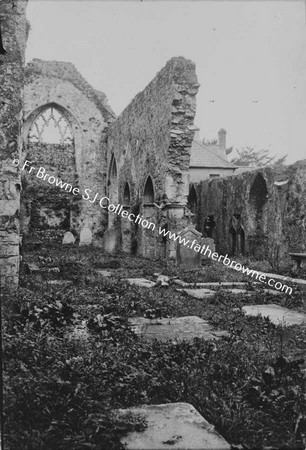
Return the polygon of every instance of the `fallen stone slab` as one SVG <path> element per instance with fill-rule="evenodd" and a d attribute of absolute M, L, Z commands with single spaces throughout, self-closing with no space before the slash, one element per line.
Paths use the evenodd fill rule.
<path fill-rule="evenodd" d="M 207 340 L 216 339 L 225 336 L 229 336 L 229 332 L 216 330 L 206 321 L 196 316 L 187 316 L 183 317 L 166 318 L 156 319 L 149 319 L 142 317 L 129 318 L 128 321 L 133 331 L 138 335 L 148 340 L 155 339 L 163 341 L 170 339 L 175 341 L 188 340 L 192 340 L 195 338 L 203 338 Z"/>
<path fill-rule="evenodd" d="M 157 278 L 163 279 L 165 282 L 169 282 L 171 278 L 172 277 L 166 276 L 168 275 L 164 275 L 161 273 L 154 273 L 153 276 Z"/>
<path fill-rule="evenodd" d="M 40 272 L 43 273 L 60 273 L 60 268 L 58 267 L 44 267 L 40 269 Z"/>
<path fill-rule="evenodd" d="M 140 415 L 146 419 L 147 427 L 144 431 L 138 432 L 132 432 L 121 439 L 121 443 L 126 446 L 126 450 L 163 450 L 167 449 L 176 450 L 230 450 L 230 445 L 215 431 L 214 426 L 209 423 L 193 406 L 187 403 L 168 403 L 170 404 L 150 405 L 144 405 L 123 410 L 118 411 L 122 413 L 131 413 L 136 415 Z"/>
<path fill-rule="evenodd" d="M 239 289 L 235 288 L 237 289 L 227 289 L 226 291 L 232 294 L 236 295 L 240 295 L 249 296 L 253 295 L 254 292 L 246 290 L 247 289 Z"/>
<path fill-rule="evenodd" d="M 268 317 L 273 324 L 277 325 L 281 324 L 285 326 L 300 325 L 306 324 L 306 314 L 297 312 L 274 304 L 268 304 L 266 305 L 251 305 L 243 306 L 242 309 L 247 315 L 256 316 L 260 315 L 264 317 Z"/>
<path fill-rule="evenodd" d="M 27 273 L 29 274 L 40 273 L 40 269 L 41 270 L 35 263 L 27 263 L 26 265 L 25 263 L 25 268 Z"/>
<path fill-rule="evenodd" d="M 162 275 L 158 275 L 157 279 L 156 280 L 156 284 L 163 286 L 169 286 L 169 284 L 170 278 L 168 276 Z"/>
<path fill-rule="evenodd" d="M 176 284 L 183 287 L 188 287 L 193 286 L 196 284 L 194 283 L 187 283 L 179 279 L 175 279 L 174 282 Z"/>
<path fill-rule="evenodd" d="M 306 291 L 306 280 L 302 279 L 288 277 L 272 273 L 258 272 L 259 274 L 265 276 L 267 280 L 269 279 L 273 279 L 282 282 L 282 284 L 287 285 L 289 282 L 289 286 L 297 285 L 302 291 Z"/>
<path fill-rule="evenodd" d="M 209 289 L 216 289 L 221 288 L 225 289 L 230 288 L 238 288 L 242 289 L 247 287 L 248 284 L 244 282 L 211 282 L 207 283 L 197 283 L 197 285 L 200 285 Z"/>
<path fill-rule="evenodd" d="M 279 295 L 284 296 L 285 294 L 284 292 L 276 290 L 270 289 L 264 289 L 264 292 L 272 295 Z"/>
<path fill-rule="evenodd" d="M 47 273 L 56 274 L 60 273 L 60 268 L 55 266 L 51 267 L 40 267 L 33 263 L 30 263 L 25 265 L 27 273 L 32 274 L 42 274 Z"/>
<path fill-rule="evenodd" d="M 140 287 L 151 288 L 155 286 L 157 284 L 153 282 L 144 278 L 124 278 L 123 281 L 125 281 L 132 285 L 135 285 Z"/>
<path fill-rule="evenodd" d="M 212 290 L 206 289 L 177 289 L 178 291 L 183 292 L 192 297 L 198 299 L 205 299 L 213 297 L 216 293 L 217 292 Z"/>
<path fill-rule="evenodd" d="M 178 279 L 177 278 L 174 282 L 174 283 L 186 288 L 190 287 L 195 288 L 203 288 L 216 290 L 217 289 L 234 289 L 236 288 L 241 289 L 245 289 L 248 287 L 248 283 L 244 282 L 218 282 L 196 283 L 188 283 Z M 255 285 L 259 285 L 262 283 L 255 282 L 257 283 L 251 283 Z"/>
<path fill-rule="evenodd" d="M 114 273 L 107 270 L 97 269 L 96 268 L 96 272 L 103 277 L 111 277 L 113 274 Z"/>
<path fill-rule="evenodd" d="M 63 280 L 58 279 L 54 280 L 51 280 L 47 281 L 47 284 L 53 286 L 67 286 L 72 284 L 74 283 L 70 280 Z"/>

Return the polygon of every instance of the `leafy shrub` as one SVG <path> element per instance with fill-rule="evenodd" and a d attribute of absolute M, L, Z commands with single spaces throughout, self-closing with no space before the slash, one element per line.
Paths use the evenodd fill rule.
<path fill-rule="evenodd" d="M 122 418 L 109 406 L 109 397 L 105 392 L 99 376 L 101 371 L 96 371 L 96 366 L 92 364 L 92 358 L 98 358 L 105 372 L 105 367 L 102 363 L 100 348 L 91 344 L 80 346 L 66 338 L 53 336 L 44 330 L 37 332 L 31 327 L 26 327 L 23 331 L 13 334 L 5 334 L 3 359 L 4 363 L 4 432 L 6 445 L 11 449 L 78 449 L 90 448 L 97 449 L 122 449 L 119 439 L 127 430 L 143 429 L 144 421 L 127 416 Z"/>

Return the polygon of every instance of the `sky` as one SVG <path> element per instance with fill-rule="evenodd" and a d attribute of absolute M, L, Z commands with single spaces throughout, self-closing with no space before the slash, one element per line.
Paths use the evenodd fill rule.
<path fill-rule="evenodd" d="M 227 129 L 227 145 L 240 149 L 246 146 L 269 150 L 272 155 L 281 156 L 288 153 L 287 163 L 291 163 L 306 158 L 306 26 L 305 1 L 256 1 L 214 1 L 150 1 L 134 2 L 130 1 L 42 0 L 29 0 L 27 15 L 31 28 L 26 53 L 26 61 L 36 58 L 72 62 L 83 76 L 94 88 L 104 92 L 113 111 L 119 115 L 137 93 L 143 89 L 172 56 L 183 56 L 195 62 L 198 79 L 201 85 L 197 98 L 197 111 L 195 123 L 200 129 L 200 138 L 215 139 L 220 128 Z"/>

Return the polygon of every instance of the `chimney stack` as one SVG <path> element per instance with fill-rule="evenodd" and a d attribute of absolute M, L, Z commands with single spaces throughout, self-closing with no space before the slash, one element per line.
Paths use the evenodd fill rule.
<path fill-rule="evenodd" d="M 224 158 L 226 158 L 226 130 L 222 128 L 221 128 L 218 133 L 218 142 L 220 151 L 220 155 Z"/>
<path fill-rule="evenodd" d="M 199 129 L 198 127 L 193 130 L 195 131 L 193 140 L 198 143 L 200 143 L 200 136 L 199 131 L 200 133 L 200 127 Z"/>

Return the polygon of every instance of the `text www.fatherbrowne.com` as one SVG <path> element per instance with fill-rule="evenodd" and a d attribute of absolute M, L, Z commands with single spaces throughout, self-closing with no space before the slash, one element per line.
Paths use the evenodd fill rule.
<path fill-rule="evenodd" d="M 267 278 L 266 274 L 246 267 L 235 261 L 231 261 L 227 254 L 224 256 L 212 251 L 209 246 L 201 245 L 195 240 L 191 241 L 186 239 L 180 235 L 160 227 L 159 226 L 158 231 L 160 235 L 189 248 L 216 261 L 221 262 L 226 266 L 255 278 L 261 282 L 280 291 L 290 294 L 292 293 L 292 288 L 279 282 L 272 278 Z M 97 203 L 100 207 L 140 225 L 144 228 L 154 231 L 157 227 L 154 223 L 147 220 L 138 214 L 136 215 L 126 210 L 123 205 L 110 203 L 110 199 L 97 193 L 93 195 L 91 189 L 85 189 L 82 198 L 92 204 Z M 30 173 L 35 174 L 37 178 L 47 182 L 75 195 L 80 195 L 80 189 L 47 173 L 45 168 L 41 167 L 37 169 L 27 160 L 23 164 L 21 170 L 26 170 Z M 12 164 L 17 168 L 20 164 L 20 159 L 14 159 Z"/>
<path fill-rule="evenodd" d="M 179 243 L 216 261 L 221 262 L 226 266 L 255 278 L 261 282 L 267 284 L 271 287 L 273 287 L 277 290 L 290 294 L 292 293 L 292 288 L 279 282 L 272 278 L 268 278 L 264 273 L 248 268 L 237 262 L 228 258 L 228 255 L 220 255 L 216 252 L 212 252 L 209 246 L 203 245 L 202 246 L 195 240 L 191 241 L 186 239 L 178 234 L 159 228 L 159 233 L 168 238 Z"/>

